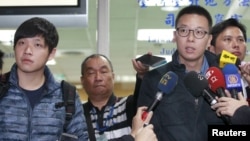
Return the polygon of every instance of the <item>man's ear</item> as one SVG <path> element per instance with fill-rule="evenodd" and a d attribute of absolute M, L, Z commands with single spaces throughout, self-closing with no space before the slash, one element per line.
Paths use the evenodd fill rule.
<path fill-rule="evenodd" d="M 215 53 L 215 47 L 213 45 L 209 45 L 207 48 L 207 50 L 213 53 Z"/>
<path fill-rule="evenodd" d="M 56 50 L 58 49 L 54 48 L 53 49 L 49 56 L 49 60 L 50 60 L 54 59 L 56 52 Z"/>
<path fill-rule="evenodd" d="M 172 42 L 176 42 L 176 33 L 177 35 L 176 31 L 173 31 L 173 37 Z"/>

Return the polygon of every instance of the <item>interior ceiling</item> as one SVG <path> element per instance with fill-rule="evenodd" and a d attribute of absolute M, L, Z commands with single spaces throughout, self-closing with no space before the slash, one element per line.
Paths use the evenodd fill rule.
<path fill-rule="evenodd" d="M 179 11 L 171 12 L 161 10 L 161 7 L 149 7 L 143 8 L 139 6 L 137 0 L 110 0 L 110 51 L 109 55 L 114 67 L 116 76 L 116 80 L 124 82 L 128 81 L 136 75 L 132 65 L 131 59 L 135 57 L 138 54 L 143 54 L 149 52 L 159 55 L 164 50 L 172 50 L 175 48 L 175 44 L 170 42 L 160 42 L 156 40 L 151 42 L 145 41 L 137 41 L 137 29 L 164 29 L 173 28 L 170 26 L 165 24 L 165 19 L 168 13 L 176 13 Z M 77 27 L 77 28 L 72 27 L 64 28 L 58 28 L 60 39 L 57 51 L 57 55 L 55 59 L 57 64 L 53 66 L 49 66 L 55 75 L 60 78 L 67 80 L 73 83 L 80 83 L 80 65 L 84 58 L 89 55 L 97 52 L 96 36 L 97 24 L 97 0 L 88 0 L 88 16 L 89 20 L 88 27 L 82 28 Z M 227 7 L 223 5 L 223 1 L 219 0 L 215 1 L 219 5 L 216 7 L 205 5 L 205 0 L 200 0 L 198 4 L 205 6 L 210 12 L 212 16 L 219 13 L 225 15 L 225 19 L 231 15 L 237 13 L 242 15 L 240 21 L 246 25 L 250 25 L 250 12 L 248 7 L 244 8 L 235 6 L 234 3 L 239 0 L 232 1 L 231 7 Z M 13 47 L 0 44 L 0 49 L 4 51 L 6 55 L 4 59 L 5 62 L 3 71 L 5 72 L 9 70 L 14 61 Z M 249 56 L 245 59 L 248 60 Z M 171 34 L 165 36 L 171 36 Z M 248 36 L 250 35 L 248 31 Z"/>

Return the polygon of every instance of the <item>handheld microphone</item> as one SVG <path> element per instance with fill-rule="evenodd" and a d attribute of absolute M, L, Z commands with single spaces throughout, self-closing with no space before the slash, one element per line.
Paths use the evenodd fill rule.
<path fill-rule="evenodd" d="M 220 56 L 219 65 L 220 68 L 222 68 L 227 64 L 236 64 L 237 60 L 237 56 L 225 50 L 222 50 L 222 52 Z"/>
<path fill-rule="evenodd" d="M 208 81 L 209 85 L 208 85 L 210 89 L 213 93 L 215 93 L 220 97 L 224 97 L 226 96 L 225 91 L 224 91 L 226 87 L 225 80 L 224 76 L 222 72 L 219 68 L 215 67 L 210 67 L 207 71 L 205 75 L 205 76 Z"/>
<path fill-rule="evenodd" d="M 240 73 L 239 75 L 237 67 L 233 64 L 226 64 L 222 70 L 224 74 L 226 82 L 226 88 L 230 91 L 233 98 L 238 99 L 237 96 L 238 92 L 241 91 L 242 91 L 242 86 Z"/>
<path fill-rule="evenodd" d="M 203 96 L 206 101 L 211 105 L 217 103 L 217 99 L 216 101 L 214 94 L 210 94 L 212 93 L 207 89 L 208 85 L 208 82 L 206 78 L 202 75 L 194 71 L 190 71 L 185 77 L 184 79 L 184 83 L 189 92 L 195 97 L 197 98 L 201 96 Z"/>
<path fill-rule="evenodd" d="M 194 71 L 191 71 L 187 73 L 184 79 L 184 83 L 189 92 L 195 97 L 196 97 L 196 98 L 201 96 L 202 95 L 202 91 L 206 88 L 208 87 L 208 83 L 205 77 L 202 75 Z"/>
<path fill-rule="evenodd" d="M 147 116 L 150 111 L 154 111 L 154 110 L 157 106 L 161 100 L 164 94 L 168 94 L 172 92 L 174 89 L 178 81 L 178 77 L 174 72 L 170 71 L 166 73 L 161 79 L 158 85 L 158 90 L 157 92 L 154 100 L 147 109 L 147 110 L 143 112 L 142 117 L 143 122 L 145 120 Z"/>
<path fill-rule="evenodd" d="M 202 75 L 194 71 L 190 71 L 186 76 L 184 79 L 184 83 L 187 88 L 192 95 L 197 98 L 198 97 L 202 95 L 207 102 L 211 105 L 213 105 L 217 103 L 217 101 L 213 93 L 207 89 L 208 87 L 208 80 Z M 230 124 L 230 118 L 227 116 L 221 116 L 222 119 L 225 124 Z"/>

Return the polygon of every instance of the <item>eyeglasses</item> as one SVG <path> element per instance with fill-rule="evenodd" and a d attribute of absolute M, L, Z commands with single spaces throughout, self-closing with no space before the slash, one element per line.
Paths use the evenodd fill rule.
<path fill-rule="evenodd" d="M 204 37 L 208 32 L 204 30 L 200 29 L 196 29 L 192 30 L 187 28 L 181 27 L 177 28 L 177 30 L 178 35 L 180 35 L 182 37 L 187 37 L 189 35 L 190 31 L 193 31 L 193 34 L 195 38 L 200 39 Z"/>

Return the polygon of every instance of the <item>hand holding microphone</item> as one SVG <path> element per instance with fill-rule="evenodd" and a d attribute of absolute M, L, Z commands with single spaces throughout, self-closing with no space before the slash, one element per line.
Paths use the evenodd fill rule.
<path fill-rule="evenodd" d="M 239 93 L 237 92 L 242 92 L 242 88 L 241 77 L 239 73 L 238 74 L 238 69 L 235 65 L 231 64 L 226 64 L 222 70 L 224 74 L 225 77 L 226 87 L 230 92 L 233 98 L 238 99 L 237 94 Z"/>
<path fill-rule="evenodd" d="M 188 73 L 184 79 L 184 81 L 185 85 L 191 94 L 193 94 L 193 96 L 197 98 L 198 97 L 202 95 L 204 98 L 211 106 L 217 103 L 217 99 L 216 101 L 214 94 L 208 89 L 208 81 L 203 75 L 196 73 L 198 72 L 192 71 Z M 226 116 L 221 116 L 221 117 L 225 124 L 231 124 L 230 122 L 230 118 Z"/>
<path fill-rule="evenodd" d="M 161 79 L 158 85 L 158 92 L 157 92 L 154 100 L 147 109 L 142 115 L 142 120 L 145 120 L 147 116 L 148 112 L 153 111 L 154 111 L 154 110 L 157 106 L 161 100 L 164 95 L 164 94 L 168 94 L 172 92 L 174 89 L 178 81 L 178 77 L 174 72 L 170 71 L 166 73 Z"/>
<path fill-rule="evenodd" d="M 219 96 L 217 97 L 224 97 L 226 96 L 225 91 L 226 85 L 224 75 L 220 69 L 216 67 L 210 67 L 207 71 L 205 75 L 206 79 L 207 79 L 209 84 L 208 85 L 211 91 L 216 94 Z"/>

